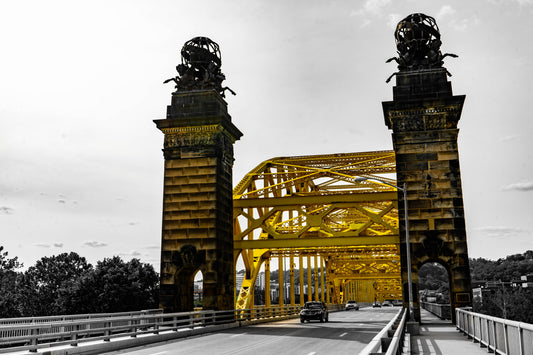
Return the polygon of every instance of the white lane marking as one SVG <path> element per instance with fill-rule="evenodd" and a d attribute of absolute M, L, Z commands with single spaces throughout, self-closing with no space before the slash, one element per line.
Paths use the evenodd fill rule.
<path fill-rule="evenodd" d="M 311 352 L 306 355 L 314 355 L 317 353 L 315 352 Z"/>
<path fill-rule="evenodd" d="M 341 337 L 342 337 L 348 334 L 349 333 L 344 332 L 346 333 L 342 333 L 341 335 L 338 336 Z"/>
<path fill-rule="evenodd" d="M 238 334 L 236 334 L 232 335 L 231 338 L 241 336 L 246 334 L 246 332 Z"/>
<path fill-rule="evenodd" d="M 159 352 L 151 354 L 152 355 L 159 355 L 167 353 L 167 351 L 161 351 L 163 352 Z"/>

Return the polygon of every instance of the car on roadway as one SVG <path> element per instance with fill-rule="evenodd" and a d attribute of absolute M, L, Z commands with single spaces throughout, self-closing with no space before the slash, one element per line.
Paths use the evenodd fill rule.
<path fill-rule="evenodd" d="M 381 308 L 382 305 L 381 304 L 379 301 L 375 301 L 372 305 L 373 308 Z"/>
<path fill-rule="evenodd" d="M 308 323 L 311 320 L 318 320 L 321 322 L 327 322 L 329 319 L 329 315 L 327 307 L 325 303 L 317 301 L 310 301 L 305 303 L 304 307 L 300 313 L 300 320 L 303 324 L 307 319 Z"/>
<path fill-rule="evenodd" d="M 392 301 L 390 300 L 386 300 L 382 303 L 382 307 L 392 307 L 393 305 Z"/>
<path fill-rule="evenodd" d="M 346 302 L 345 309 L 346 311 L 353 310 L 359 310 L 359 306 L 356 301 L 350 300 Z"/>
<path fill-rule="evenodd" d="M 393 306 L 403 306 L 403 304 L 401 300 L 396 300 L 398 299 L 392 301 Z"/>

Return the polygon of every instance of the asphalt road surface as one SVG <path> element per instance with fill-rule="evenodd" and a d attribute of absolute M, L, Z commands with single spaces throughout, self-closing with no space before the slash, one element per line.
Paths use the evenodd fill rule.
<path fill-rule="evenodd" d="M 199 354 L 227 355 L 249 354 L 253 355 L 272 354 L 280 355 L 287 354 L 295 355 L 348 354 L 356 354 L 366 346 L 370 341 L 392 318 L 398 312 L 399 307 L 385 308 L 362 308 L 358 311 L 342 311 L 330 313 L 328 323 L 322 323 L 315 321 L 307 322 L 303 324 L 298 319 L 294 319 L 245 327 L 229 329 L 214 333 L 207 334 L 107 353 L 109 354 L 164 355 L 182 354 L 193 355 Z"/>

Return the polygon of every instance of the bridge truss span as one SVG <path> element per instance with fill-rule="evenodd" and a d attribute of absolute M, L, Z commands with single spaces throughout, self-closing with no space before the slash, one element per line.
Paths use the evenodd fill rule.
<path fill-rule="evenodd" d="M 245 273 L 235 308 L 253 308 L 254 288 L 261 268 L 264 263 L 265 295 L 265 305 L 270 305 L 270 258 L 278 258 L 279 285 L 285 285 L 283 278 L 283 260 L 289 259 L 288 303 L 295 304 L 295 293 L 299 295 L 299 303 L 303 305 L 305 292 L 308 300 L 313 299 L 337 303 L 356 297 L 361 302 L 401 297 L 397 191 L 380 180 L 395 186 L 396 161 L 394 151 L 367 152 L 272 158 L 263 162 L 247 174 L 233 190 L 234 218 L 234 251 L 235 261 L 241 256 L 245 266 Z M 304 265 L 307 270 L 307 286 L 303 274 Z M 279 303 L 284 305 L 284 297 L 280 297 Z M 294 272 L 297 267 L 299 272 L 296 278 Z M 310 266 L 314 259 L 314 272 Z M 296 288 L 295 277 L 298 281 L 299 289 Z"/>

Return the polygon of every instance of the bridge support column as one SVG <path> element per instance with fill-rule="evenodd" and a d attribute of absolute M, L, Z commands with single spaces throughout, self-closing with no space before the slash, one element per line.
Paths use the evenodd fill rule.
<path fill-rule="evenodd" d="M 299 304 L 303 306 L 305 301 L 304 296 L 304 276 L 303 259 L 302 255 L 299 255 L 299 287 L 300 291 Z"/>
<path fill-rule="evenodd" d="M 264 263 L 265 267 L 265 271 L 264 275 L 265 279 L 265 307 L 271 307 L 271 294 L 270 273 L 270 257 L 268 257 L 265 261 Z"/>
<path fill-rule="evenodd" d="M 295 285 L 294 268 L 295 264 L 294 263 L 294 257 L 292 253 L 290 255 L 290 305 L 293 306 L 295 305 Z"/>
<path fill-rule="evenodd" d="M 471 288 L 458 149 L 457 141 L 458 133 L 457 125 L 461 115 L 465 96 L 453 96 L 451 85 L 447 80 L 446 68 L 437 68 L 412 71 L 400 71 L 396 76 L 396 85 L 393 89 L 393 101 L 382 102 L 386 126 L 393 131 L 392 136 L 393 144 L 396 155 L 397 185 L 402 187 L 405 182 L 407 189 L 409 226 L 413 274 L 426 262 L 438 262 L 445 266 L 450 274 L 450 291 L 452 319 L 455 323 L 455 307 L 471 305 Z M 400 228 L 400 245 L 402 278 L 404 305 L 408 300 L 407 286 L 408 278 L 406 253 L 404 196 L 400 191 L 398 197 Z M 412 296 L 415 308 L 415 320 L 420 321 L 418 290 L 417 285 L 414 281 Z"/>
<path fill-rule="evenodd" d="M 307 257 L 307 280 L 308 292 L 307 290 L 308 297 L 308 301 L 312 301 L 312 287 L 311 278 L 312 274 L 311 257 L 309 254 Z"/>
<path fill-rule="evenodd" d="M 284 259 L 282 255 L 280 255 L 278 259 L 278 276 L 279 296 L 279 306 L 283 306 L 284 304 L 284 296 L 285 292 L 284 281 L 284 274 L 283 276 L 284 271 L 284 267 L 283 265 Z"/>
<path fill-rule="evenodd" d="M 320 284 L 321 286 L 320 290 L 321 288 L 320 294 L 321 292 L 321 301 L 324 302 L 325 302 L 325 294 L 324 284 L 325 286 L 324 279 L 324 259 L 321 255 L 320 260 L 320 266 L 321 280 Z"/>
<path fill-rule="evenodd" d="M 318 262 L 318 257 L 315 253 L 314 260 L 314 270 L 315 268 L 314 277 L 314 282 L 315 286 L 314 293 L 314 299 L 315 301 L 319 301 L 319 293 L 318 295 L 319 289 L 319 281 Z"/>
<path fill-rule="evenodd" d="M 234 309 L 234 286 L 232 192 L 233 143 L 243 135 L 231 122 L 231 118 L 227 111 L 227 104 L 215 89 L 172 93 L 171 105 L 167 107 L 166 119 L 154 120 L 155 124 L 164 134 L 164 186 L 161 258 L 160 306 L 167 312 L 193 311 L 193 276 L 200 269 L 204 277 L 203 308 L 221 310 Z"/>

